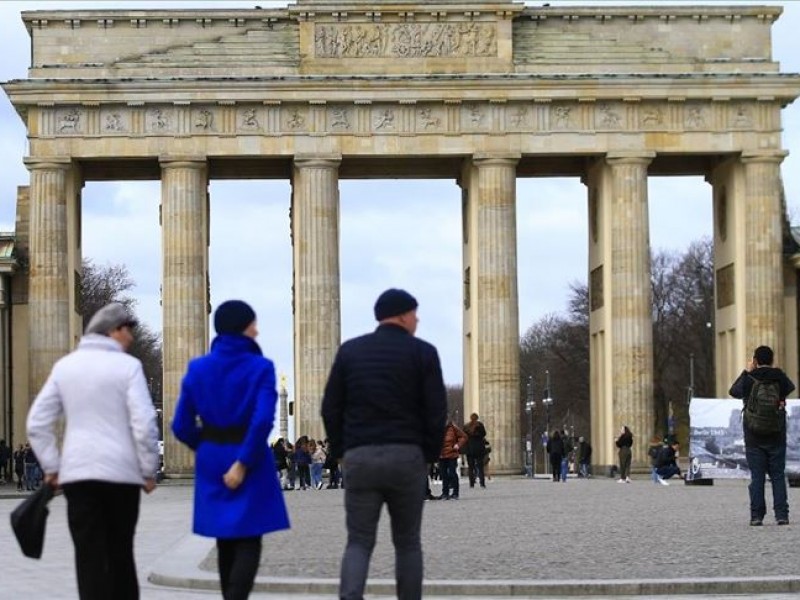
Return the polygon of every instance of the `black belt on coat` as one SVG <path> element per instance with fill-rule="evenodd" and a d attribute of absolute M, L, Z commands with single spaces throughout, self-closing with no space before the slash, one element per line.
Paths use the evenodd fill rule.
<path fill-rule="evenodd" d="M 200 436 L 202 441 L 205 441 L 220 444 L 238 444 L 243 442 L 247 433 L 247 426 L 217 427 L 204 424 L 201 430 Z"/>

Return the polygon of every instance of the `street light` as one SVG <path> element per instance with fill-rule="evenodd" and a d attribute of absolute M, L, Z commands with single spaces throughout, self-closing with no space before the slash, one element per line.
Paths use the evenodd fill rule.
<path fill-rule="evenodd" d="M 553 400 L 550 394 L 550 379 L 549 370 L 546 370 L 545 374 L 546 380 L 546 386 L 544 396 L 542 400 L 546 410 L 546 433 L 547 439 L 549 439 L 550 431 L 550 406 L 553 404 Z M 545 460 L 546 473 L 549 461 Z"/>
<path fill-rule="evenodd" d="M 533 420 L 533 412 L 535 408 L 535 402 L 533 398 L 533 381 L 532 376 L 529 376 L 527 386 L 525 409 L 528 416 L 528 440 L 526 444 L 528 467 L 527 475 L 533 479 L 535 472 L 534 461 L 534 457 Z"/>

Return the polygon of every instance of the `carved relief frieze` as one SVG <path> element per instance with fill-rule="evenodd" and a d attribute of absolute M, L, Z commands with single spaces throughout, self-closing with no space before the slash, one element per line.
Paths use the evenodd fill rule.
<path fill-rule="evenodd" d="M 246 132 L 256 132 L 261 130 L 262 128 L 261 120 L 259 119 L 258 110 L 252 106 L 247 108 L 239 109 L 237 116 L 238 130 Z"/>
<path fill-rule="evenodd" d="M 624 113 L 621 107 L 615 103 L 605 102 L 596 105 L 595 122 L 596 129 L 621 129 L 625 126 Z"/>
<path fill-rule="evenodd" d="M 207 107 L 202 107 L 192 112 L 192 127 L 195 132 L 200 133 L 207 133 L 216 131 L 215 121 L 216 117 L 215 112 L 211 109 Z"/>
<path fill-rule="evenodd" d="M 372 127 L 374 132 L 379 133 L 396 132 L 398 128 L 398 121 L 396 109 L 391 107 L 379 107 L 372 110 Z"/>
<path fill-rule="evenodd" d="M 445 118 L 442 108 L 438 107 L 425 106 L 417 109 L 416 119 L 417 131 L 422 133 L 431 132 L 438 132 L 442 130 Z"/>
<path fill-rule="evenodd" d="M 710 111 L 706 105 L 699 103 L 687 103 L 684 109 L 684 127 L 689 130 L 703 130 L 708 128 L 710 124 Z"/>
<path fill-rule="evenodd" d="M 126 133 L 129 129 L 129 111 L 117 108 L 105 109 L 101 111 L 101 127 L 104 134 Z"/>
<path fill-rule="evenodd" d="M 463 101 L 456 99 L 418 103 L 413 99 L 373 104 L 370 99 L 332 103 L 322 100 L 303 102 L 264 101 L 258 104 L 195 104 L 188 101 L 151 105 L 131 103 L 123 105 L 40 106 L 38 131 L 41 136 L 167 135 L 190 136 L 248 134 L 281 135 L 306 134 L 325 135 L 406 135 L 478 133 L 502 134 L 511 133 L 571 133 L 657 131 L 751 131 L 769 134 L 779 123 L 779 109 L 772 103 L 752 101 L 744 102 L 721 99 L 710 101 L 671 99 L 667 102 L 630 100 L 599 101 L 589 98 L 572 101 L 552 101 L 545 99 L 527 101 L 499 99 Z"/>
<path fill-rule="evenodd" d="M 353 127 L 353 110 L 351 107 L 344 105 L 335 105 L 328 108 L 328 128 L 331 133 L 350 131 Z"/>
<path fill-rule="evenodd" d="M 55 129 L 55 133 L 60 135 L 85 133 L 84 115 L 85 111 L 81 109 L 72 107 L 74 108 L 61 109 L 56 112 Z"/>
<path fill-rule="evenodd" d="M 652 103 L 647 103 L 640 106 L 638 112 L 638 123 L 640 128 L 645 129 L 663 129 L 667 123 L 667 118 L 665 109 L 660 105 Z"/>
<path fill-rule="evenodd" d="M 733 129 L 752 129 L 754 125 L 754 111 L 751 104 L 741 102 L 733 104 L 730 108 L 730 122 L 729 127 Z"/>
<path fill-rule="evenodd" d="M 489 105 L 482 103 L 470 103 L 462 105 L 461 129 L 465 131 L 486 131 L 491 129 L 492 122 Z"/>
<path fill-rule="evenodd" d="M 554 130 L 567 130 L 576 128 L 578 120 L 576 106 L 571 104 L 554 104 L 549 107 L 549 129 Z"/>
<path fill-rule="evenodd" d="M 285 131 L 292 133 L 298 133 L 308 131 L 308 111 L 300 107 L 287 107 L 285 112 L 286 116 L 284 122 Z"/>
<path fill-rule="evenodd" d="M 147 110 L 146 128 L 146 132 L 152 134 L 167 134 L 175 132 L 176 124 L 176 115 L 175 108 L 171 107 L 155 107 Z"/>
<path fill-rule="evenodd" d="M 497 56 L 497 31 L 495 23 L 455 22 L 451 23 L 401 23 L 315 24 L 315 57 L 320 58 L 409 58 L 490 57 Z"/>
<path fill-rule="evenodd" d="M 507 106 L 505 113 L 505 129 L 508 131 L 529 131 L 534 128 L 533 118 L 534 112 L 528 103 L 514 103 Z"/>

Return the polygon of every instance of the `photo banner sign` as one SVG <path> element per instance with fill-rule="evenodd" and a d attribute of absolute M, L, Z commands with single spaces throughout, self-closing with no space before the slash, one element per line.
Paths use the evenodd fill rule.
<path fill-rule="evenodd" d="M 690 466 L 686 479 L 749 478 L 750 474 L 746 461 L 742 423 L 742 401 L 737 399 L 693 398 L 690 403 L 690 445 L 689 452 Z M 800 400 L 791 399 L 787 401 L 787 439 L 786 474 L 800 474 Z"/>

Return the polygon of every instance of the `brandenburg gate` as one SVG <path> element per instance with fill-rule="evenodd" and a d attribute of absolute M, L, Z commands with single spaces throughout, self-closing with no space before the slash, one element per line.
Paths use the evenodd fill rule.
<path fill-rule="evenodd" d="M 321 437 L 320 400 L 327 373 L 340 340 L 339 181 L 344 178 L 448 178 L 461 187 L 463 200 L 463 327 L 465 411 L 478 411 L 491 433 L 498 472 L 521 472 L 523 456 L 520 402 L 515 182 L 518 177 L 575 176 L 585 182 L 589 223 L 589 254 L 592 442 L 597 466 L 616 463 L 612 440 L 621 424 L 630 425 L 642 443 L 655 429 L 652 401 L 653 360 L 647 184 L 649 175 L 703 175 L 712 186 L 714 222 L 717 393 L 722 396 L 754 346 L 768 343 L 796 381 L 797 352 L 794 275 L 783 263 L 782 248 L 781 109 L 800 94 L 800 76 L 781 73 L 771 54 L 771 26 L 782 9 L 762 6 L 528 7 L 511 0 L 301 0 L 280 9 L 30 11 L 21 15 L 33 41 L 29 77 L 2 86 L 27 127 L 30 219 L 27 400 L 33 398 L 55 360 L 71 350 L 81 334 L 75 286 L 81 263 L 81 190 L 85 181 L 145 179 L 161 180 L 162 281 L 165 423 L 169 423 L 187 360 L 206 351 L 209 338 L 209 179 L 286 178 L 291 180 L 296 431 Z M 178 475 L 192 472 L 192 455 L 166 435 L 167 473 Z M 645 464 L 645 443 L 637 444 L 633 460 Z"/>

